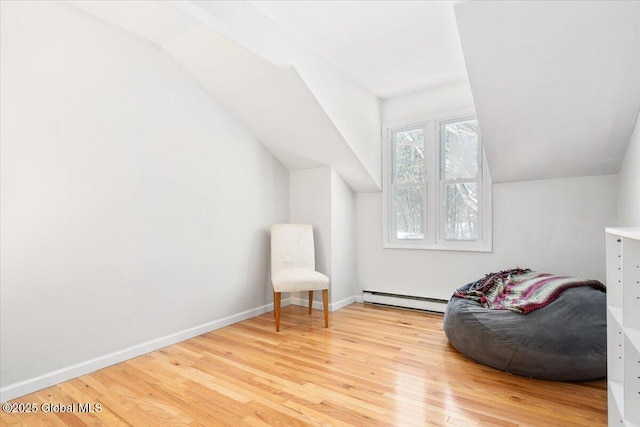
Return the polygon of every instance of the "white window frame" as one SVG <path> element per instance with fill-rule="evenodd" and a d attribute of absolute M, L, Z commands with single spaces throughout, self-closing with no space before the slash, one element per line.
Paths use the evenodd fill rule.
<path fill-rule="evenodd" d="M 467 109 L 444 114 L 391 123 L 383 125 L 383 150 L 382 154 L 383 170 L 383 247 L 393 249 L 411 249 L 492 252 L 492 185 L 480 134 L 479 147 L 481 154 L 479 163 L 479 175 L 478 179 L 460 180 L 460 182 L 478 181 L 479 221 L 478 241 L 449 241 L 444 239 L 444 195 L 445 183 L 443 175 L 440 134 L 442 124 L 476 118 L 475 111 Z M 424 128 L 425 154 L 425 180 L 424 189 L 426 193 L 425 204 L 426 224 L 422 224 L 426 236 L 422 239 L 397 239 L 395 231 L 395 214 L 394 201 L 395 189 L 404 185 L 393 183 L 395 163 L 394 147 L 391 139 L 394 133 L 405 130 L 420 128 Z M 416 184 L 408 184 L 405 186 L 413 186 Z"/>

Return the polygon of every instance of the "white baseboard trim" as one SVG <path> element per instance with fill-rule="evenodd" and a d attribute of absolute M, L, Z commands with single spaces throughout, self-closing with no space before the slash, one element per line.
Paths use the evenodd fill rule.
<path fill-rule="evenodd" d="M 273 303 L 200 325 L 152 340 L 67 367 L 0 388 L 0 402 L 5 402 L 57 384 L 142 355 L 194 337 L 259 315 L 273 310 Z M 292 302 L 288 298 L 281 301 L 282 306 L 288 305 Z"/>
<path fill-rule="evenodd" d="M 332 312 L 336 311 L 357 301 L 357 296 L 351 296 L 349 297 L 337 302 L 329 304 L 329 311 Z M 299 306 L 308 307 L 308 299 L 295 296 L 290 296 L 291 304 Z M 313 308 L 319 310 L 323 310 L 323 302 L 314 300 L 313 303 Z M 284 305 L 284 303 L 281 304 Z"/>
<path fill-rule="evenodd" d="M 340 301 L 330 304 L 330 310 L 332 311 L 336 311 L 340 309 L 356 302 L 356 296 L 350 296 Z"/>

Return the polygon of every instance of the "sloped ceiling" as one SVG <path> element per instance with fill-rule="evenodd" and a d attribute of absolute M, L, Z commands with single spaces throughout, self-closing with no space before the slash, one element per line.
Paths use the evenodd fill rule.
<path fill-rule="evenodd" d="M 370 92 L 383 99 L 409 94 L 427 88 L 467 80 L 464 60 L 457 31 L 452 1 L 385 1 L 381 0 L 302 1 L 281 1 L 259 0 L 252 3 L 286 30 L 313 48 L 323 57 Z"/>
<path fill-rule="evenodd" d="M 227 23 L 204 11 L 194 2 L 183 0 L 172 2 L 148 1 L 69 1 L 76 7 L 100 19 L 122 28 L 161 47 L 201 84 L 211 95 L 237 119 L 249 128 L 259 141 L 290 170 L 327 166 L 333 167 L 354 191 L 378 191 L 380 178 L 370 173 L 296 70 L 290 66 L 277 66 L 225 36 L 214 28 L 227 27 Z M 245 3 L 243 7 L 253 7 Z"/>
<path fill-rule="evenodd" d="M 232 41 L 204 26 L 198 26 L 164 43 L 165 50 L 199 81 L 217 99 L 230 111 L 237 115 L 285 166 L 291 170 L 310 168 L 328 165 L 334 167 L 351 187 L 360 191 L 372 190 L 374 184 L 364 168 L 302 79 L 293 67 L 279 68 L 242 48 Z"/>
<path fill-rule="evenodd" d="M 575 2 L 523 1 L 503 2 L 461 2 L 454 7 L 469 77 L 493 181 L 504 182 L 617 173 L 631 135 L 640 106 L 640 1 Z"/>
<path fill-rule="evenodd" d="M 175 0 L 165 2 L 149 1 L 76 1 L 77 6 L 161 46 L 204 86 L 215 98 L 249 128 L 285 166 L 291 170 L 325 165 L 334 167 L 355 191 L 379 191 L 379 172 L 369 166 L 376 161 L 364 161 L 343 129 L 323 103 L 309 88 L 309 79 L 298 70 L 286 66 L 289 57 L 300 55 L 300 50 L 272 49 L 273 41 L 293 37 L 364 88 L 382 98 L 461 79 L 461 45 L 494 183 L 616 173 L 624 156 L 640 106 L 640 1 L 499 1 L 439 2 L 350 1 L 334 2 L 270 2 Z M 373 123 L 368 114 L 343 116 Z M 369 132 L 362 139 L 361 147 L 374 140 Z"/>

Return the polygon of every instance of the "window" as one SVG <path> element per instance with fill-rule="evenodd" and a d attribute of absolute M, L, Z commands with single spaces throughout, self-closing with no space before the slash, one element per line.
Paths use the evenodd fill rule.
<path fill-rule="evenodd" d="M 484 156 L 481 137 L 477 119 L 469 115 L 456 115 L 437 119 L 431 119 L 413 123 L 385 126 L 384 175 L 383 197 L 385 218 L 384 223 L 385 247 L 400 248 L 491 251 L 491 183 Z"/>

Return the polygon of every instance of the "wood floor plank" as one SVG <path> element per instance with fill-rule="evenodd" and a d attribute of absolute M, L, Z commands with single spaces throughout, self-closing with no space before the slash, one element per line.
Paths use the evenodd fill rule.
<path fill-rule="evenodd" d="M 59 404 L 71 405 L 100 403 L 102 412 L 78 412 L 22 414 L 0 414 L 0 426 L 29 425 L 86 425 L 297 426 L 475 426 L 605 426 L 607 421 L 606 383 L 604 379 L 579 383 L 566 383 L 536 380 L 507 374 L 479 364 L 459 354 L 448 342 L 443 332 L 441 315 L 361 304 L 353 304 L 331 314 L 330 328 L 324 328 L 324 320 L 319 309 L 308 315 L 306 307 L 288 306 L 282 308 L 280 332 L 275 332 L 273 313 L 268 313 L 104 369 L 17 399 L 11 403 Z"/>

